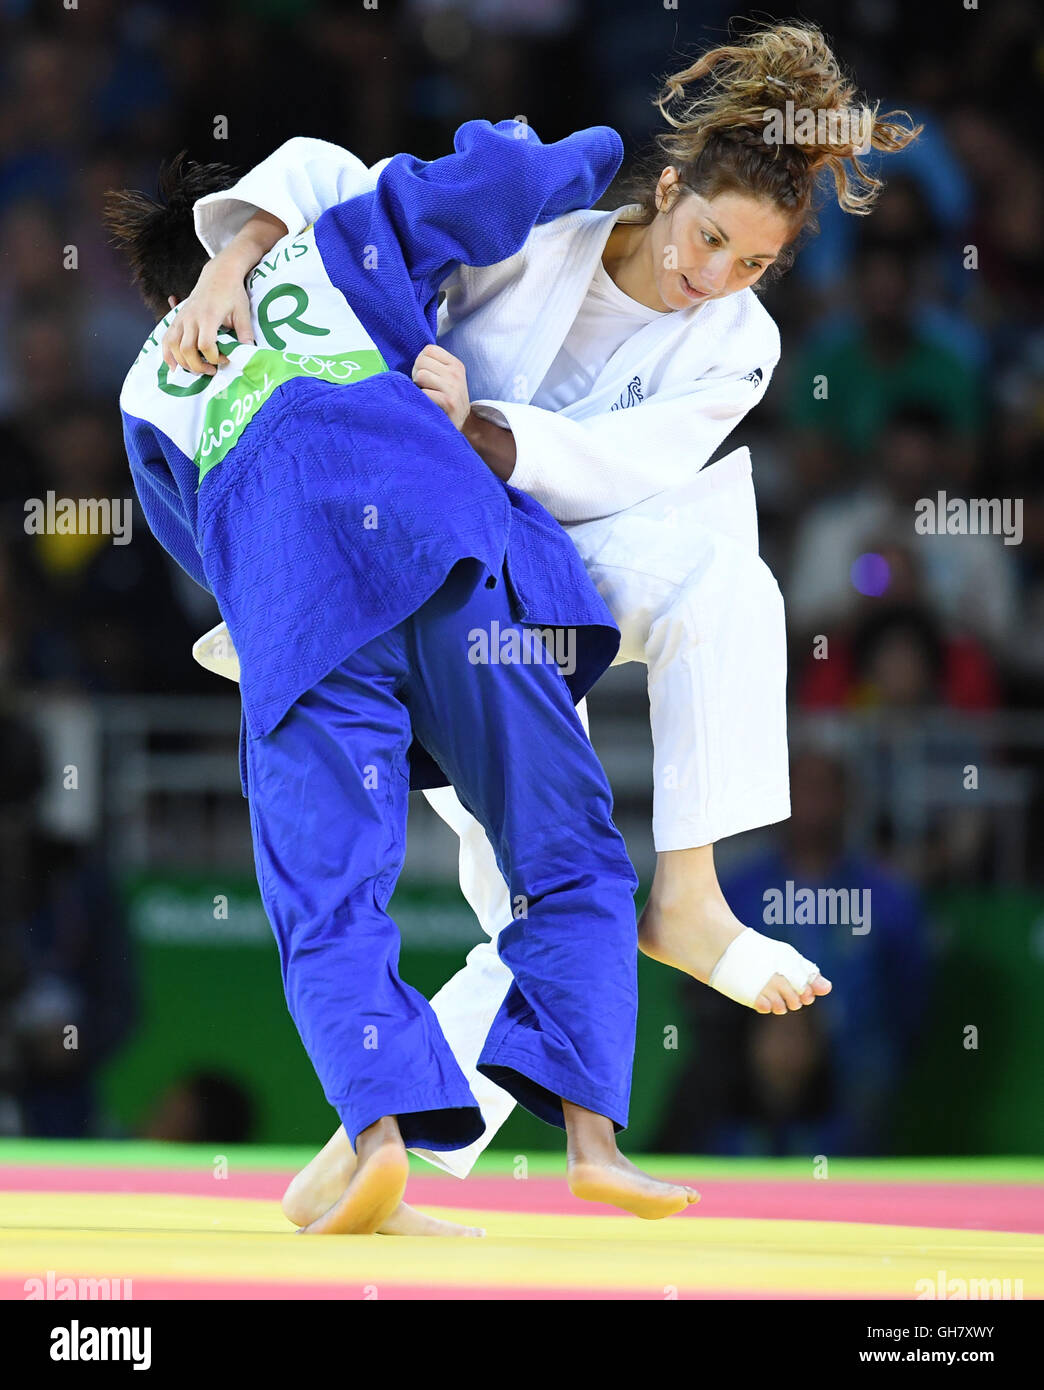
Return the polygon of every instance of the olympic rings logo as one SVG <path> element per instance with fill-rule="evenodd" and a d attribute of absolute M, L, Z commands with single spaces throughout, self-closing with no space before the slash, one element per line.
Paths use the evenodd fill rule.
<path fill-rule="evenodd" d="M 288 353 L 284 352 L 283 356 L 288 365 L 297 367 L 305 374 L 316 377 L 326 377 L 334 381 L 346 381 L 362 369 L 357 362 L 344 359 L 332 359 Z"/>

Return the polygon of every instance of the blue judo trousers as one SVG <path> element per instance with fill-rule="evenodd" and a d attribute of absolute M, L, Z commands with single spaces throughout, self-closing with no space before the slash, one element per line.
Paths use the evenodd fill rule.
<path fill-rule="evenodd" d="M 398 977 L 399 934 L 386 909 L 403 862 L 409 785 L 407 754 L 414 736 L 433 755 L 490 838 L 519 916 L 501 935 L 499 949 L 515 978 L 479 1058 L 479 1068 L 545 1121 L 562 1125 L 561 1097 L 626 1125 L 637 1001 L 634 873 L 611 817 L 611 790 L 580 723 L 562 674 L 553 660 L 507 665 L 468 661 L 476 634 L 515 630 L 506 584 L 473 560 L 463 560 L 417 613 L 366 645 L 298 700 L 275 731 L 246 745 L 249 798 L 259 884 L 277 938 L 288 1005 L 324 1087 L 353 1144 L 362 1128 L 395 1113 L 407 1144 L 436 1150 L 460 1147 L 483 1133 L 481 1114 L 426 999 Z"/>
<path fill-rule="evenodd" d="M 515 123 L 470 122 L 457 133 L 454 155 L 427 164 L 402 154 L 387 164 L 375 189 L 325 212 L 311 229 L 278 245 L 249 282 L 256 346 L 218 339 L 232 365 L 213 379 L 166 373 L 154 331 L 128 376 L 120 401 L 132 473 L 149 525 L 174 558 L 216 597 L 239 654 L 244 718 L 241 757 L 261 892 L 278 944 L 288 1007 L 328 1098 L 352 1139 L 381 1116 L 396 1114 L 409 1145 L 442 1150 L 465 1146 L 482 1134 L 482 1117 L 427 1002 L 398 977 L 398 935 L 386 909 L 402 864 L 408 790 L 450 782 L 486 830 L 520 913 L 498 945 L 516 980 L 487 1040 L 480 1067 L 535 1114 L 562 1125 L 561 1097 L 626 1124 L 636 1016 L 636 878 L 611 819 L 611 794 L 573 706 L 615 656 L 620 634 L 566 534 L 536 502 L 495 478 L 445 416 L 408 378 L 415 355 L 434 338 L 438 285 L 458 262 L 487 265 L 519 251 L 534 224 L 596 200 L 617 168 L 622 150 L 615 132 L 595 127 L 547 147 Z M 531 627 L 568 629 L 575 637 L 575 663 L 476 660 L 476 634 L 519 637 Z"/>

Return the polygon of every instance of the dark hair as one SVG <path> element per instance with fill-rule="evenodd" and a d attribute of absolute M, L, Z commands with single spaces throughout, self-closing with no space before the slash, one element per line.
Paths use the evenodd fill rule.
<path fill-rule="evenodd" d="M 641 160 L 624 188 L 642 205 L 645 222 L 656 216 L 655 191 L 664 164 L 675 166 L 679 174 L 676 197 L 688 191 L 710 198 L 731 190 L 774 203 L 791 222 L 791 242 L 760 279 L 763 284 L 777 277 L 792 263 L 797 239 L 818 230 L 813 205 L 815 190 L 829 173 L 841 210 L 858 215 L 867 214 L 884 183 L 859 164 L 866 147 L 883 152 L 902 150 L 924 127 L 900 124 L 888 118 L 908 114 L 897 110 L 879 119 L 877 107 L 858 100 L 853 82 L 843 73 L 823 33 L 813 24 L 796 20 L 753 29 L 741 42 L 712 47 L 688 68 L 668 76 L 654 101 L 670 128 L 657 136 L 654 149 Z M 790 141 L 769 142 L 769 121 L 778 118 L 789 101 L 792 110 L 815 113 L 816 135 Z M 686 90 L 696 84 L 699 96 Z"/>
<path fill-rule="evenodd" d="M 135 190 L 111 190 L 106 193 L 103 221 L 114 243 L 120 246 L 130 263 L 133 281 L 148 306 L 160 319 L 168 312 L 168 296 L 187 297 L 209 257 L 194 232 L 193 207 L 198 198 L 230 187 L 237 180 L 233 168 L 221 163 L 201 164 L 187 159 L 185 150 L 160 167 L 156 198 Z"/>

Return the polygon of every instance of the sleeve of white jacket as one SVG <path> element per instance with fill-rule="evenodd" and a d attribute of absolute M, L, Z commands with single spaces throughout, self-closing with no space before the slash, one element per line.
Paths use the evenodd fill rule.
<path fill-rule="evenodd" d="M 486 400 L 471 403 L 475 413 L 513 431 L 517 459 L 509 483 L 530 495 L 562 523 L 579 523 L 612 515 L 686 481 L 700 470 L 747 412 L 762 398 L 777 358 L 761 363 L 762 382 L 751 381 L 749 365 L 745 376 L 709 377 L 662 391 L 634 406 L 578 420 L 528 404 Z"/>
<path fill-rule="evenodd" d="M 205 196 L 194 204 L 194 219 L 197 236 L 211 257 L 224 248 L 255 212 L 262 210 L 279 218 L 295 236 L 328 209 L 373 187 L 388 158 L 368 167 L 348 150 L 323 140 L 297 136 L 284 143 L 227 190 Z"/>

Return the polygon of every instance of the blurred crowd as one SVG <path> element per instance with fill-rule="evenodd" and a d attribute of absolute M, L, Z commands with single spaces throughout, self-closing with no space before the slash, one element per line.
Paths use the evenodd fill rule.
<path fill-rule="evenodd" d="M 40 690 L 135 694 L 211 690 L 207 676 L 184 657 L 194 636 L 217 619 L 209 597 L 194 588 L 151 540 L 139 513 L 131 545 L 104 536 L 26 534 L 25 503 L 53 492 L 57 497 L 131 497 L 116 405 L 122 378 L 151 327 L 99 220 L 104 191 L 115 187 L 153 188 L 159 160 L 180 150 L 245 169 L 295 133 L 343 143 L 369 162 L 404 148 L 425 158 L 449 150 L 456 125 L 473 117 L 525 116 L 546 140 L 593 122 L 614 125 L 637 154 L 659 126 L 651 100 L 657 79 L 709 39 L 722 39 L 733 6 L 712 0 L 666 8 L 659 0 L 380 0 L 374 7 L 339 0 L 96 0 L 73 7 L 0 0 L 0 687 L 8 697 Z M 870 6 L 810 3 L 802 10 L 826 28 L 845 64 L 880 109 L 905 108 L 926 127 L 918 143 L 886 161 L 887 186 L 871 218 L 846 217 L 828 199 L 794 269 L 764 293 L 781 330 L 784 356 L 765 401 L 725 448 L 751 445 L 762 527 L 762 551 L 784 588 L 791 636 L 790 691 L 795 718 L 873 710 L 925 735 L 935 714 L 1044 710 L 1044 315 L 1040 228 L 1044 219 L 1044 180 L 1023 115 L 1039 87 L 1042 49 L 1033 0 L 1005 0 L 968 12 L 957 7 L 940 36 L 936 14 L 889 1 Z M 988 877 L 990 845 L 983 826 L 959 838 L 960 853 L 904 861 L 896 825 L 882 825 L 871 856 L 848 864 L 837 836 L 845 808 L 862 794 L 843 759 L 822 749 L 795 753 L 795 818 L 779 832 L 775 850 L 740 868 L 728 888 L 737 910 L 760 915 L 760 885 L 804 874 L 806 881 L 880 884 L 881 928 L 873 951 L 832 962 L 860 1018 L 834 1015 L 835 1044 L 853 1040 L 852 1065 L 865 1080 L 857 1114 L 835 1107 L 837 1143 L 864 1149 L 914 1021 L 894 1014 L 883 994 L 896 951 L 915 972 L 925 966 L 920 889 L 948 876 Z M 82 956 L 82 932 L 105 919 L 118 940 L 118 910 L 106 907 L 109 891 L 98 868 L 63 860 L 59 846 L 34 842 L 31 853 L 53 867 L 46 903 L 20 873 L 25 894 L 4 893 L 6 1004 L 17 998 L 23 1040 L 35 1016 L 101 1007 Z M 752 1044 L 741 1083 L 732 1079 L 752 1107 L 765 1088 L 805 1088 L 830 1110 L 815 1013 L 792 1025 L 787 1064 Z M 1000 536 L 914 533 L 917 499 L 947 497 L 1022 500 L 1019 544 Z M 995 762 L 1039 768 L 1044 748 L 989 744 L 939 728 L 925 765 Z M 874 772 L 895 802 L 911 793 L 885 758 Z M 26 823 L 32 768 L 6 798 Z M 69 1133 L 91 1106 L 84 1088 L 66 1103 Z M 38 1116 L 27 1101 L 22 1124 L 49 1133 L 47 1087 Z M 80 916 L 58 931 L 61 892 L 77 897 Z M 11 1054 L 13 1004 L 0 1031 L 0 1069 Z M 1037 792 L 1021 808 L 1038 837 L 1043 808 Z M 9 827 L 7 870 L 30 852 Z M 119 1039 L 101 1039 L 95 1066 Z"/>

